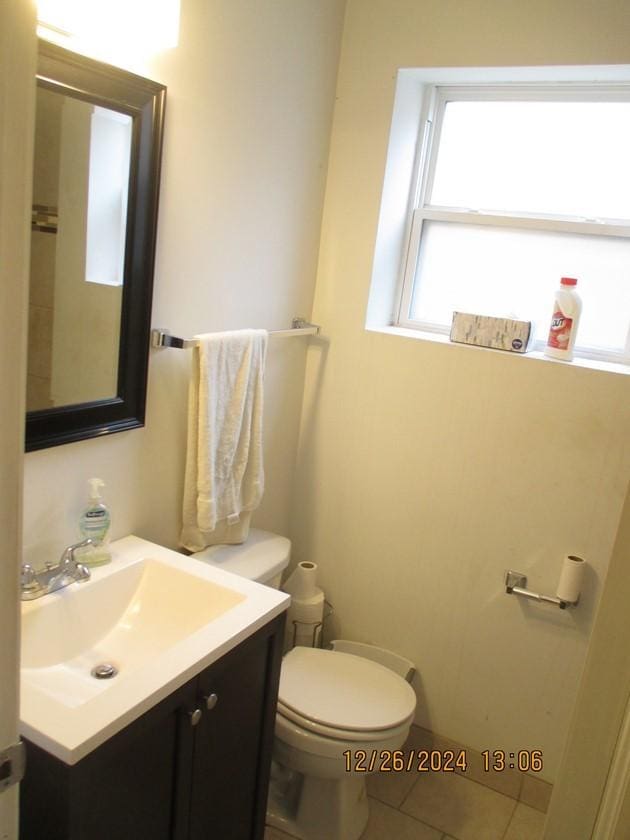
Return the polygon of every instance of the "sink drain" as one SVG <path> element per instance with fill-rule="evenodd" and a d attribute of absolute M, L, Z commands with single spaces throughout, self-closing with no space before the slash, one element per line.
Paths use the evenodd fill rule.
<path fill-rule="evenodd" d="M 117 675 L 118 669 L 113 665 L 109 663 L 103 663 L 94 667 L 91 672 L 91 675 L 97 679 L 110 679 Z"/>

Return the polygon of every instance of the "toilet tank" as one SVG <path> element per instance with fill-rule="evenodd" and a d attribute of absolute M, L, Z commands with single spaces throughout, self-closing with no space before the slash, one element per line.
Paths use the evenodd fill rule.
<path fill-rule="evenodd" d="M 282 573 L 289 563 L 291 544 L 289 539 L 266 531 L 250 528 L 248 539 L 244 543 L 236 545 L 221 545 L 211 546 L 192 555 L 196 558 L 219 568 L 277 589 L 280 585 Z"/>

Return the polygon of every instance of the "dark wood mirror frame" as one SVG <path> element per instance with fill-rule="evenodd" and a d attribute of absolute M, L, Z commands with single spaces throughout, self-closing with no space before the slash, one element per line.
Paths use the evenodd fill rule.
<path fill-rule="evenodd" d="M 128 114 L 133 118 L 131 159 L 119 349 L 117 395 L 108 399 L 27 412 L 25 444 L 26 452 L 144 426 L 150 334 L 150 325 L 163 126 L 166 90 L 163 85 L 71 52 L 40 39 L 38 49 L 37 84 L 55 91 Z"/>

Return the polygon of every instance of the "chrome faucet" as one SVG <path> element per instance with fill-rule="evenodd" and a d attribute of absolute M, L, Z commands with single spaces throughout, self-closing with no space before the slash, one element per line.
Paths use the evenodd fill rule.
<path fill-rule="evenodd" d="M 21 572 L 21 600 L 32 600 L 63 588 L 76 581 L 80 582 L 88 580 L 91 574 L 89 568 L 76 560 L 75 550 L 95 544 L 89 538 L 67 547 L 63 552 L 59 562 L 56 566 L 46 563 L 44 570 L 37 571 L 29 564 L 23 564 Z"/>

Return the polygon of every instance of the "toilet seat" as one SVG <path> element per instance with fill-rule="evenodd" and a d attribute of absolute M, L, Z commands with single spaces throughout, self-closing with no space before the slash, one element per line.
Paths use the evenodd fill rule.
<path fill-rule="evenodd" d="M 292 748 L 306 755 L 329 759 L 338 762 L 342 759 L 343 752 L 350 749 L 354 751 L 363 750 L 367 752 L 374 750 L 397 749 L 406 740 L 410 726 L 410 721 L 390 730 L 381 730 L 376 733 L 377 737 L 373 738 L 371 733 L 349 733 L 354 737 L 346 738 L 343 732 L 337 730 L 336 737 L 332 737 L 309 730 L 285 717 L 277 712 L 275 720 L 275 752 L 288 748 Z M 337 775 L 344 770 L 338 768 L 334 771 Z"/>
<path fill-rule="evenodd" d="M 361 741 L 382 740 L 392 734 L 392 730 L 404 729 L 411 721 L 416 707 L 416 696 L 410 685 L 391 670 L 370 660 L 350 654 L 313 648 L 297 647 L 285 655 L 282 665 L 278 701 L 278 714 L 305 729 L 317 734 L 339 740 Z"/>
<path fill-rule="evenodd" d="M 276 721 L 280 719 L 284 722 L 305 731 L 314 736 L 319 736 L 334 741 L 365 742 L 376 742 L 390 738 L 408 730 L 413 717 L 413 715 L 398 725 L 387 729 L 371 730 L 352 730 L 322 725 L 302 717 L 283 707 L 279 703 L 276 714 Z"/>

